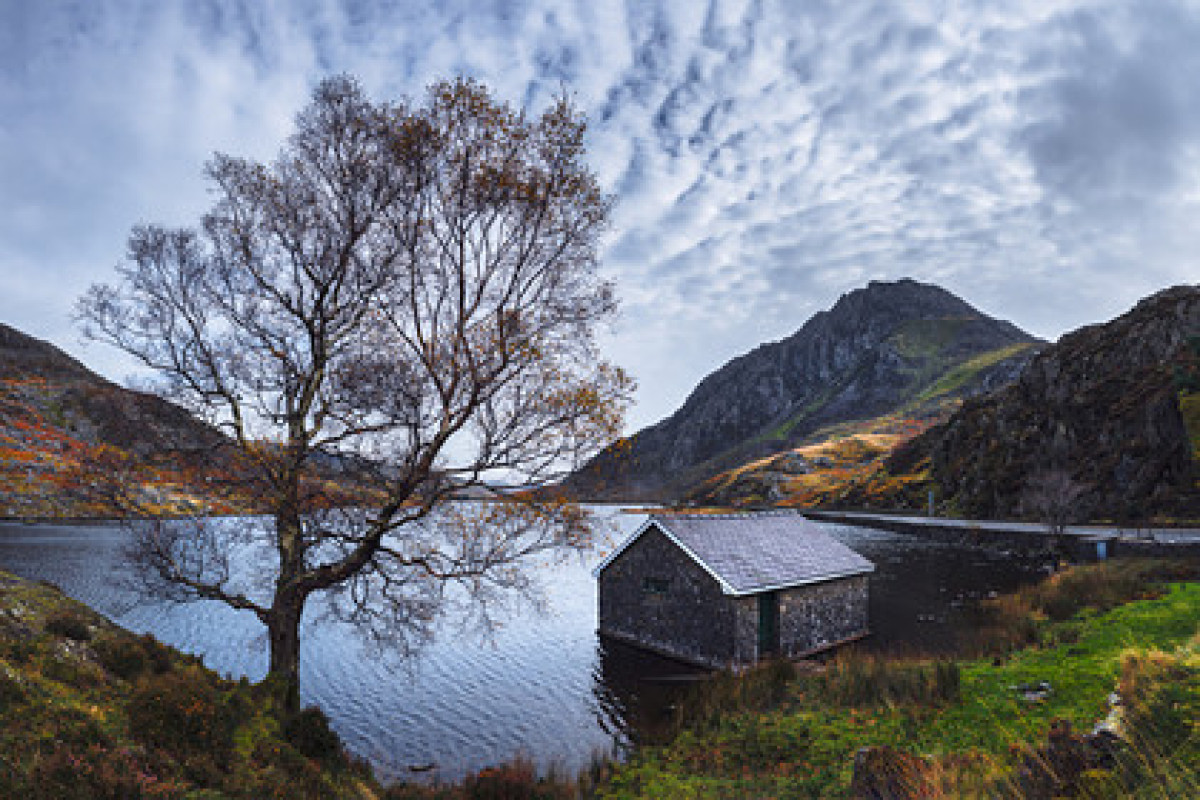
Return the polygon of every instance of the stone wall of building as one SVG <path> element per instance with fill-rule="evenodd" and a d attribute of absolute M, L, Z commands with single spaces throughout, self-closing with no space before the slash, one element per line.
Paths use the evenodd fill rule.
<path fill-rule="evenodd" d="M 758 630 L 759 616 L 757 595 L 731 598 L 734 606 L 734 662 L 740 664 L 750 664 L 758 660 Z"/>
<path fill-rule="evenodd" d="M 645 533 L 604 569 L 599 578 L 599 632 L 684 660 L 711 666 L 725 666 L 733 660 L 734 626 L 733 598 L 725 596 L 713 578 L 656 528 Z"/>
<path fill-rule="evenodd" d="M 869 629 L 868 592 L 868 576 L 863 575 L 796 587 L 779 592 L 779 634 L 781 655 L 797 656 L 825 649 L 838 643 L 865 635 Z M 758 595 L 735 598 L 735 660 L 739 663 L 750 663 L 758 659 Z"/>

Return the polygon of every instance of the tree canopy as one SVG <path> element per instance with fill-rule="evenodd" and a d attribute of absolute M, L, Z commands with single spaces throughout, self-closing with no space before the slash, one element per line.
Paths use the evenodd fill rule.
<path fill-rule="evenodd" d="M 269 627 L 272 671 L 296 698 L 300 616 L 310 595 L 331 592 L 345 615 L 400 640 L 427 628 L 440 609 L 445 583 L 459 583 L 475 597 L 525 584 L 520 559 L 539 550 L 587 542 L 586 522 L 571 506 L 528 491 L 488 506 L 438 511 L 455 493 L 497 477 L 527 487 L 546 485 L 616 436 L 632 386 L 625 374 L 598 356 L 593 333 L 616 312 L 612 288 L 598 273 L 597 247 L 612 205 L 584 161 L 584 120 L 565 97 L 534 117 L 499 102 L 474 81 L 462 79 L 432 85 L 423 102 L 373 103 L 349 76 L 321 81 L 277 158 L 270 165 L 218 153 L 206 168 L 217 200 L 195 229 L 137 225 L 116 284 L 93 286 L 78 303 L 86 334 L 130 353 L 159 376 L 158 390 L 226 432 L 230 455 L 220 462 L 260 497 L 271 523 L 244 523 L 241 537 L 271 548 L 271 569 L 256 582 L 239 581 L 227 525 L 146 519 L 139 527 L 137 552 L 150 582 L 176 596 L 214 598 L 254 613 Z M 354 504 L 331 502 L 324 478 L 334 474 L 357 487 Z"/>

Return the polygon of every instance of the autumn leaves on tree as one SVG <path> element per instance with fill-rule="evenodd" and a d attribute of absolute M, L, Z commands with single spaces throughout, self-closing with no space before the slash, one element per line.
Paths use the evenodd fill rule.
<path fill-rule="evenodd" d="M 499 592 L 528 586 L 524 558 L 539 551 L 587 544 L 586 518 L 574 508 L 531 491 L 475 511 L 436 512 L 454 494 L 491 478 L 531 487 L 544 485 L 615 437 L 632 387 L 623 372 L 598 358 L 592 334 L 616 310 L 610 286 L 597 275 L 596 248 L 612 204 L 584 163 L 584 122 L 564 98 L 533 119 L 500 103 L 469 79 L 436 84 L 421 105 L 373 103 L 350 77 L 322 81 L 275 162 L 268 164 L 218 154 L 207 167 L 217 200 L 198 228 L 136 227 L 117 284 L 93 286 L 78 306 L 88 334 L 130 353 L 161 376 L 160 390 L 226 432 L 237 479 L 255 488 L 270 522 L 229 527 L 204 519 L 162 521 L 131 506 L 123 513 L 139 517 L 137 554 L 153 587 L 184 597 L 209 597 L 255 613 L 269 629 L 271 673 L 295 707 L 301 615 L 310 596 L 325 593 L 334 610 L 402 648 L 427 634 L 453 583 L 481 608 Z M 337 474 L 360 488 L 355 507 L 330 502 L 316 477 Z M 271 548 L 271 574 L 251 576 L 236 561 L 246 545 Z"/>

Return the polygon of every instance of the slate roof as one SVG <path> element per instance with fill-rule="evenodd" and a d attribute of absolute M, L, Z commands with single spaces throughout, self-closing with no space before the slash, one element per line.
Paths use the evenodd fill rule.
<path fill-rule="evenodd" d="M 875 571 L 872 563 L 795 513 L 767 514 L 693 515 L 654 515 L 593 570 L 596 576 L 645 532 L 656 527 L 718 581 L 725 594 L 746 595 L 867 573 Z"/>

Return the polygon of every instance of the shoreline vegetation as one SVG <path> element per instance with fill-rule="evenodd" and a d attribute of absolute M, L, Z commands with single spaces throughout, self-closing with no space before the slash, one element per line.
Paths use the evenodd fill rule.
<path fill-rule="evenodd" d="M 698 685 L 680 705 L 672 730 L 661 742 L 641 745 L 624 764 L 600 758 L 576 777 L 555 769 L 540 775 L 531 761 L 522 758 L 480 772 L 455 785 L 379 784 L 366 765 L 346 755 L 321 712 L 310 708 L 282 726 L 267 687 L 222 679 L 194 658 L 122 629 L 48 585 L 0 574 L 0 795 L 39 798 L 260 798 L 281 797 L 409 799 L 524 798 L 958 797 L 1200 797 L 1200 564 L 1194 561 L 1120 560 L 1066 569 L 1038 584 L 985 601 L 977 611 L 978 635 L 953 658 L 881 657 L 849 649 L 818 664 L 771 663 L 738 675 L 720 673 Z"/>
<path fill-rule="evenodd" d="M 1124 560 L 1067 569 L 1019 592 L 984 601 L 978 612 L 978 634 L 953 660 L 879 657 L 847 650 L 814 671 L 800 671 L 787 664 L 767 665 L 740 677 L 724 676 L 702 687 L 682 708 L 679 733 L 666 745 L 644 748 L 618 769 L 600 796 L 608 798 L 829 797 L 1200 797 L 1200 631 L 1200 564 L 1180 561 Z"/>

